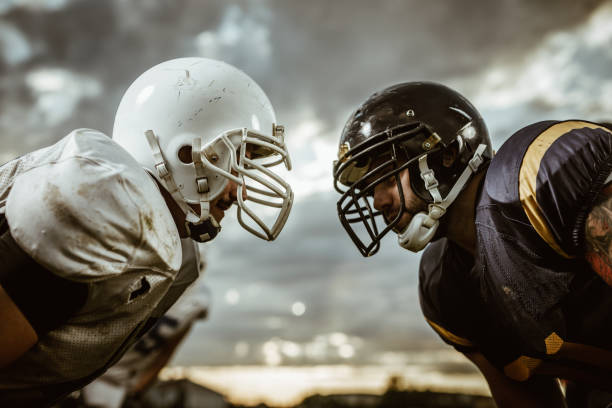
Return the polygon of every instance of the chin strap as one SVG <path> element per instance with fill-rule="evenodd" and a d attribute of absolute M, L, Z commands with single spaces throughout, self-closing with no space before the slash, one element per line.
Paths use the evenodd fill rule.
<path fill-rule="evenodd" d="M 215 238 L 222 228 L 214 218 L 211 216 L 207 219 L 198 223 L 193 223 L 186 221 L 185 226 L 189 234 L 192 239 L 198 242 L 207 242 Z"/>
<path fill-rule="evenodd" d="M 413 252 L 417 252 L 423 249 L 433 238 L 439 225 L 439 220 L 445 213 L 448 207 L 452 204 L 472 175 L 477 171 L 484 161 L 482 155 L 486 149 L 486 144 L 480 144 L 465 169 L 455 183 L 446 197 L 443 200 L 438 189 L 439 184 L 434 174 L 433 170 L 428 167 L 427 162 L 427 154 L 419 158 L 419 169 L 426 188 L 435 201 L 428 206 L 428 213 L 420 212 L 414 215 L 409 224 L 402 232 L 398 234 L 398 241 L 400 246 Z"/>
<path fill-rule="evenodd" d="M 200 138 L 194 138 L 192 145 L 192 158 L 196 171 L 196 177 L 197 189 L 200 199 L 200 218 L 195 222 L 186 222 L 191 238 L 199 242 L 206 242 L 211 240 L 220 232 L 221 228 L 217 221 L 210 213 L 210 202 L 208 180 L 205 172 L 201 154 L 201 142 Z"/>
<path fill-rule="evenodd" d="M 169 169 L 161 151 L 157 138 L 151 129 L 145 132 L 146 138 L 151 150 L 155 163 L 154 167 L 162 182 L 177 204 L 186 215 L 185 227 L 191 238 L 199 242 L 206 242 L 212 240 L 219 232 L 221 228 L 217 221 L 210 213 L 210 209 L 208 197 L 209 190 L 207 176 L 206 178 L 200 152 L 200 138 L 194 138 L 192 148 L 192 158 L 196 171 L 196 181 L 200 198 L 200 215 L 199 217 L 188 204 L 176 184 Z"/>

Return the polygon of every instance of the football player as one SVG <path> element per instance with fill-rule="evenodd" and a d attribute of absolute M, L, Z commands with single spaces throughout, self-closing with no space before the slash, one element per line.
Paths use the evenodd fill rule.
<path fill-rule="evenodd" d="M 179 58 L 156 65 L 139 76 L 124 94 L 116 114 L 112 139 L 93 129 L 77 129 L 51 146 L 27 154 L 0 167 L 0 393 L 0 407 L 47 406 L 73 390 L 79 389 L 110 367 L 176 301 L 187 286 L 197 278 L 197 268 L 182 268 L 182 237 L 204 242 L 215 238 L 226 210 L 236 203 L 238 221 L 245 229 L 265 240 L 275 240 L 285 223 L 294 197 L 290 187 L 273 169 L 278 166 L 291 168 L 282 126 L 277 124 L 273 107 L 263 90 L 246 74 L 223 62 L 202 58 Z"/>
<path fill-rule="evenodd" d="M 580 120 L 537 122 L 514 133 L 494 155 L 485 123 L 473 105 L 456 91 L 437 83 L 411 82 L 394 85 L 372 95 L 351 115 L 341 135 L 338 159 L 334 165 L 334 186 L 341 195 L 337 207 L 341 223 L 364 257 L 377 253 L 381 238 L 391 230 L 398 234 L 399 245 L 415 253 L 425 248 L 420 264 L 419 287 L 421 307 L 426 320 L 444 341 L 466 355 L 482 372 L 499 407 L 562 407 L 565 403 L 556 377 L 608 390 L 612 388 L 612 296 L 610 226 L 612 222 L 612 132 L 601 124 Z"/>

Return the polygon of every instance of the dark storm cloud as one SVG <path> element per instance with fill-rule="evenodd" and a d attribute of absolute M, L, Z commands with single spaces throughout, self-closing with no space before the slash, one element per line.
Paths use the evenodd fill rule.
<path fill-rule="evenodd" d="M 511 0 L 491 2 L 472 0 L 460 2 L 443 1 L 424 4 L 418 1 L 380 1 L 373 7 L 369 1 L 339 1 L 320 3 L 318 8 L 309 3 L 275 3 L 275 19 L 271 36 L 278 61 L 274 70 L 278 75 L 270 77 L 265 83 L 267 89 L 272 89 L 281 97 L 282 107 L 312 103 L 317 115 L 336 125 L 340 114 L 342 122 L 355 106 L 376 90 L 395 82 L 410 80 L 435 80 L 442 81 L 459 76 L 476 74 L 488 65 L 500 59 L 512 61 L 519 59 L 549 31 L 562 29 L 581 23 L 600 2 L 545 1 L 537 2 Z M 293 92 L 287 92 L 286 83 L 301 85 L 290 88 Z"/>
<path fill-rule="evenodd" d="M 374 91 L 392 83 L 409 80 L 435 80 L 457 85 L 483 109 L 498 145 L 519 126 L 548 115 L 600 114 L 611 111 L 612 87 L 605 82 L 612 65 L 610 41 L 585 43 L 572 31 L 581 27 L 602 1 L 439 1 L 435 2 L 405 1 L 300 1 L 95 0 L 40 2 L 24 0 L 5 7 L 0 1 L 0 161 L 51 143 L 76 127 L 92 127 L 110 134 L 116 107 L 125 89 L 143 70 L 165 59 L 194 55 L 222 59 L 245 70 L 267 91 L 281 122 L 287 126 L 289 137 L 304 138 L 293 153 L 296 174 L 312 178 L 311 161 L 318 163 L 313 142 L 333 143 L 350 112 Z M 276 242 L 266 243 L 248 235 L 237 224 L 225 219 L 223 234 L 208 246 L 209 266 L 205 276 L 213 295 L 210 320 L 197 326 L 179 357 L 179 361 L 197 364 L 261 363 L 261 346 L 275 338 L 326 352 L 288 360 L 292 362 L 373 362 L 383 351 L 408 351 L 433 342 L 435 348 L 442 344 L 425 324 L 419 310 L 416 288 L 418 257 L 398 248 L 392 233 L 376 258 L 363 259 L 337 221 L 334 193 L 330 193 L 331 177 L 326 175 L 324 193 L 299 195 L 286 227 Z M 333 333 L 343 333 L 355 351 L 355 357 L 343 361 L 331 344 Z M 315 120 L 316 135 L 298 135 L 301 124 Z M 305 313 L 298 317 L 290 310 L 295 301 L 305 304 Z M 502 80 L 489 82 L 492 70 L 502 69 Z M 566 30 L 566 37 L 549 39 L 549 35 Z M 331 159 L 325 159 L 325 169 L 331 169 Z"/>
<path fill-rule="evenodd" d="M 43 121 L 22 126 L 1 126 L 7 147 L 21 153 L 36 143 L 22 143 L 30 133 L 37 133 L 41 144 L 56 140 L 73 128 L 87 126 L 110 132 L 115 109 L 123 91 L 141 71 L 165 59 L 203 52 L 237 65 L 255 77 L 269 93 L 281 116 L 297 121 L 303 107 L 309 107 L 332 128 L 337 128 L 352 109 L 373 91 L 392 82 L 415 79 L 445 79 L 462 75 L 472 75 L 497 59 L 517 60 L 547 32 L 578 24 L 601 2 L 544 1 L 538 2 L 509 0 L 498 2 L 469 1 L 459 2 L 435 2 L 425 6 L 419 1 L 380 1 L 374 9 L 369 1 L 301 2 L 271 1 L 257 3 L 185 0 L 121 1 L 82 0 L 58 2 L 31 2 L 49 7 L 17 6 L 5 10 L 1 20 L 15 29 L 29 43 L 28 59 L 15 66 L 5 59 L 0 69 L 10 80 L 3 81 L 0 96 L 3 105 L 9 103 L 17 105 L 13 123 L 21 123 L 20 111 L 28 111 L 35 102 L 33 93 L 24 83 L 24 74 L 38 67 L 59 67 L 87 75 L 102 84 L 103 92 L 92 98 L 80 98 L 73 114 L 61 123 L 50 126 Z M 15 40 L 9 44 L 0 42 L 4 48 L 16 45 Z M 207 32 L 213 37 L 197 37 Z"/>
<path fill-rule="evenodd" d="M 1 68 L 5 77 L 0 90 L 4 103 L 14 104 L 11 120 L 1 122 L 5 148 L 21 153 L 33 147 L 32 139 L 40 145 L 57 140 L 76 127 L 92 127 L 110 134 L 115 111 L 123 92 L 139 73 L 160 61 L 192 53 L 191 38 L 202 27 L 215 21 L 223 7 L 207 1 L 206 12 L 190 13 L 188 1 L 139 0 L 131 2 L 115 1 L 84 0 L 67 2 L 64 8 L 53 10 L 16 7 L 6 12 L 2 20 L 18 29 L 29 43 L 31 50 L 31 58 L 13 67 L 5 60 Z M 21 113 L 35 110 L 38 95 L 26 82 L 27 75 L 34 70 L 49 67 L 83 75 L 104 87 L 99 94 L 89 97 L 75 96 L 76 105 L 71 113 L 60 123 L 49 123 L 42 120 L 32 123 L 21 120 Z"/>

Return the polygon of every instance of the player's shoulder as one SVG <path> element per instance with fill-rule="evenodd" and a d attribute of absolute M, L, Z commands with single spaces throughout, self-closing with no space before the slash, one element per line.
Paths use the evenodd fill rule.
<path fill-rule="evenodd" d="M 528 145 L 532 143 L 534 139 L 539 138 L 541 143 L 544 138 L 551 143 L 562 137 L 570 134 L 579 137 L 589 137 L 590 134 L 612 134 L 612 131 L 606 125 L 586 120 L 576 119 L 569 119 L 567 120 L 549 120 L 536 122 L 523 127 L 510 136 L 503 146 L 508 145 L 517 146 L 518 143 L 525 143 Z"/>
<path fill-rule="evenodd" d="M 94 129 L 80 128 L 72 131 L 54 143 L 50 145 L 28 153 L 8 163 L 20 163 L 18 174 L 22 174 L 40 167 L 51 168 L 64 161 L 71 160 L 77 160 L 88 161 L 99 166 L 106 166 L 137 169 L 139 165 L 131 155 L 104 133 Z"/>
<path fill-rule="evenodd" d="M 15 178 L 6 203 L 6 216 L 14 238 L 23 249 L 38 262 L 58 273 L 76 279 L 120 273 L 138 258 L 137 262 L 178 270 L 180 263 L 180 240 L 170 213 L 155 183 L 130 155 L 103 133 L 89 129 L 77 129 L 46 150 L 46 157 L 37 157 L 32 165 Z"/>
<path fill-rule="evenodd" d="M 495 155 L 487 173 L 499 177 L 506 176 L 514 176 L 522 167 L 524 171 L 539 171 L 541 164 L 555 163 L 560 167 L 574 158 L 581 159 L 580 154 L 588 155 L 590 149 L 592 155 L 604 155 L 608 153 L 612 142 L 612 131 L 605 126 L 592 122 L 581 120 L 567 120 L 565 121 L 541 121 L 524 127 L 517 131 L 504 142 Z"/>
<path fill-rule="evenodd" d="M 580 233 L 583 228 L 582 219 L 592 204 L 601 186 L 603 180 L 609 175 L 612 165 L 612 131 L 597 123 L 581 120 L 539 122 L 519 130 L 504 143 L 492 161 L 487 172 L 484 190 L 494 203 L 518 208 L 542 238 L 557 252 L 566 257 L 572 256 L 580 246 Z"/>
<path fill-rule="evenodd" d="M 72 131 L 56 144 L 61 152 L 59 160 L 72 157 L 77 157 L 92 160 L 102 164 L 113 166 L 129 168 L 138 168 L 140 167 L 136 161 L 131 155 L 104 133 L 95 129 L 85 128 L 80 128 Z"/>

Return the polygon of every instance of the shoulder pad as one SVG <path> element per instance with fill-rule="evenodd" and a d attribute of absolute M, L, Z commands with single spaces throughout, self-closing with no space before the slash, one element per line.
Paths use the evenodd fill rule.
<path fill-rule="evenodd" d="M 86 280 L 97 279 L 122 272 L 128 267 L 178 271 L 181 261 L 181 247 L 177 231 L 171 215 L 154 182 L 131 156 L 104 134 L 89 129 L 81 129 L 71 133 L 59 142 L 57 148 L 62 151 L 50 161 L 45 161 L 19 175 L 15 180 L 7 200 L 6 215 L 12 235 L 20 246 L 39 263 L 61 276 L 73 280 Z"/>

